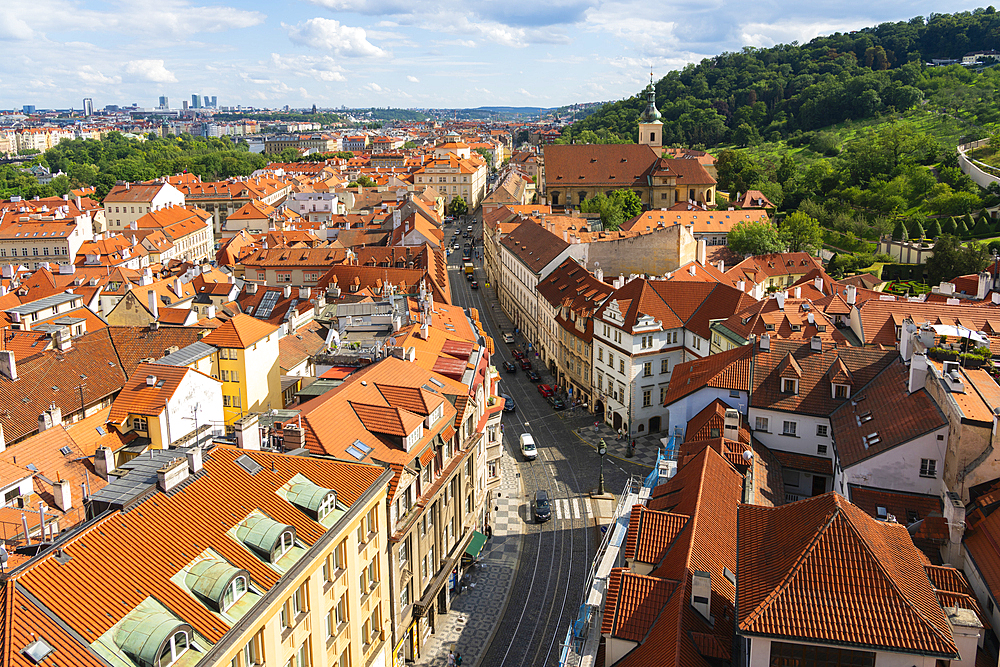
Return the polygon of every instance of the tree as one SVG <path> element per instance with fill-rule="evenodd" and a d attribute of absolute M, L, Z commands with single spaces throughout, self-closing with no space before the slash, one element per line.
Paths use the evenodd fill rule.
<path fill-rule="evenodd" d="M 610 231 L 617 230 L 624 222 L 640 214 L 642 210 L 642 201 L 634 191 L 627 189 L 617 189 L 608 196 L 603 193 L 599 193 L 594 197 L 581 202 L 580 209 L 582 213 L 600 213 L 603 228 Z"/>
<path fill-rule="evenodd" d="M 762 180 L 763 176 L 763 171 L 751 155 L 745 151 L 727 149 L 720 152 L 716 162 L 719 189 L 734 195 L 741 192 L 745 192 L 754 184 Z"/>
<path fill-rule="evenodd" d="M 348 183 L 347 187 L 352 188 L 359 186 L 371 188 L 377 186 L 377 182 L 373 179 L 366 175 L 362 175 L 357 179 Z"/>
<path fill-rule="evenodd" d="M 988 266 L 991 258 L 988 247 L 985 243 L 970 241 L 963 246 L 961 241 L 958 237 L 951 235 L 944 235 L 937 240 L 934 249 L 934 254 L 925 264 L 931 284 L 938 284 L 943 281 L 952 279 L 957 276 L 972 274 L 981 272 Z"/>
<path fill-rule="evenodd" d="M 272 156 L 273 161 L 284 163 L 295 162 L 301 158 L 301 153 L 299 149 L 294 147 L 289 146 L 277 154 Z"/>
<path fill-rule="evenodd" d="M 950 234 L 954 235 L 957 234 L 957 227 L 954 219 L 948 217 L 944 218 L 940 225 L 943 234 Z"/>
<path fill-rule="evenodd" d="M 779 239 L 788 247 L 789 252 L 807 252 L 814 255 L 823 245 L 822 230 L 818 221 L 801 211 L 795 211 L 785 218 L 780 227 Z"/>
<path fill-rule="evenodd" d="M 771 222 L 751 221 L 741 221 L 733 226 L 728 235 L 728 246 L 734 252 L 740 255 L 760 255 L 785 251 L 785 245 L 780 239 L 778 230 Z"/>
<path fill-rule="evenodd" d="M 404 143 L 402 147 L 404 149 L 413 149 L 417 148 L 417 143 L 411 140 Z"/>
<path fill-rule="evenodd" d="M 931 223 L 927 231 L 927 237 L 934 239 L 939 238 L 943 233 L 941 225 L 938 219 L 931 219 Z"/>
<path fill-rule="evenodd" d="M 468 205 L 462 196 L 456 195 L 449 204 L 448 209 L 450 214 L 456 216 L 465 215 L 468 211 Z"/>
<path fill-rule="evenodd" d="M 924 227 L 919 219 L 915 219 L 911 228 L 911 237 L 915 240 L 923 239 L 926 235 Z"/>
<path fill-rule="evenodd" d="M 896 223 L 893 230 L 892 235 L 893 240 L 898 241 L 906 241 L 910 237 L 902 219 L 897 219 Z"/>

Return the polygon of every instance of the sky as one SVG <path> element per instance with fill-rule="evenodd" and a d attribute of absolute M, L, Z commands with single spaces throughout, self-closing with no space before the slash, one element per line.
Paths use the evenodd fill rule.
<path fill-rule="evenodd" d="M 466 108 L 484 106 L 560 106 L 572 103 L 617 100 L 637 93 L 648 81 L 651 68 L 656 79 L 689 63 L 749 45 L 763 47 L 940 12 L 968 11 L 978 6 L 951 0 L 816 1 L 655 0 L 443 0 L 427 3 L 410 0 L 237 0 L 0 0 L 0 108 L 82 108 L 82 98 L 92 97 L 96 109 L 111 104 L 153 107 L 164 94 L 174 109 L 195 93 L 218 97 L 219 106 L 290 107 L 329 107 Z"/>

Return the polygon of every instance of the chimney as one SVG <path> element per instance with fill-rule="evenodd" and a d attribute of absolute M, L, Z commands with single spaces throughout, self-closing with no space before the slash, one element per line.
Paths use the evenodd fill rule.
<path fill-rule="evenodd" d="M 146 378 L 146 385 L 150 387 L 152 387 L 156 385 L 157 379 L 155 375 L 147 375 Z"/>
<path fill-rule="evenodd" d="M 151 313 L 154 319 L 158 319 L 158 296 L 154 290 L 148 290 L 148 306 Z M 146 279 L 144 275 L 143 280 Z"/>
<path fill-rule="evenodd" d="M 246 289 L 247 294 L 256 294 L 258 287 L 257 283 L 247 282 L 249 283 L 245 283 Z"/>
<path fill-rule="evenodd" d="M 978 275 L 977 292 L 976 298 L 979 300 L 985 299 L 987 294 L 989 293 L 990 283 L 990 274 L 984 271 Z"/>
<path fill-rule="evenodd" d="M 109 480 L 109 473 L 116 468 L 113 451 L 109 448 L 101 446 L 96 449 L 94 460 L 95 470 L 99 476 L 105 480 Z"/>
<path fill-rule="evenodd" d="M 255 450 L 261 450 L 260 432 L 258 424 L 259 418 L 257 414 L 249 414 L 234 422 L 237 445 L 240 449 Z"/>
<path fill-rule="evenodd" d="M 594 271 L 594 276 L 598 281 L 603 282 L 603 270 L 597 267 Z"/>
<path fill-rule="evenodd" d="M 175 278 L 173 284 L 173 289 L 177 297 L 181 297 L 183 295 L 183 291 L 182 282 L 180 278 Z"/>
<path fill-rule="evenodd" d="M 67 327 L 57 330 L 54 334 L 53 338 L 57 348 L 61 351 L 68 351 L 72 346 L 72 340 L 71 329 L 67 325 Z"/>
<path fill-rule="evenodd" d="M 734 441 L 739 441 L 738 433 L 739 429 L 740 417 L 738 410 L 731 408 L 726 408 L 724 415 L 724 429 L 723 436 Z"/>
<path fill-rule="evenodd" d="M 746 283 L 744 280 L 740 280 L 736 282 L 736 287 L 739 291 L 743 292 L 745 291 Z"/>
<path fill-rule="evenodd" d="M 922 354 L 915 354 L 911 357 L 910 364 L 908 386 L 908 392 L 912 393 L 925 387 L 926 383 L 927 369 L 928 365 L 926 356 Z"/>
<path fill-rule="evenodd" d="M 311 295 L 311 288 L 307 287 L 300 287 L 299 290 L 299 300 L 306 300 L 310 299 Z"/>
<path fill-rule="evenodd" d="M 702 571 L 695 571 L 692 573 L 691 592 L 691 604 L 700 615 L 707 621 L 711 622 L 711 592 L 710 573 Z"/>
<path fill-rule="evenodd" d="M 725 273 L 725 264 L 724 260 L 720 260 L 718 263 L 718 269 L 721 273 Z"/>
<path fill-rule="evenodd" d="M 189 471 L 186 458 L 177 458 L 157 470 L 157 482 L 159 490 L 165 492 L 169 492 L 189 477 Z"/>
<path fill-rule="evenodd" d="M 206 318 L 211 319 L 216 317 L 216 305 L 210 305 L 206 307 L 206 312 L 205 314 Z"/>
<path fill-rule="evenodd" d="M 290 285 L 285 285 L 283 294 L 286 299 L 291 297 L 292 286 Z"/>
<path fill-rule="evenodd" d="M 847 304 L 852 306 L 855 305 L 857 297 L 857 287 L 853 285 L 849 285 L 847 288 L 847 298 L 846 300 Z"/>
<path fill-rule="evenodd" d="M 944 501 L 943 514 L 949 528 L 949 543 L 945 545 L 946 553 L 941 554 L 947 558 L 946 562 L 952 563 L 960 569 L 964 560 L 964 553 L 962 541 L 966 524 L 966 507 L 958 494 L 949 490 L 945 495 Z"/>
<path fill-rule="evenodd" d="M 196 445 L 186 452 L 186 456 L 189 473 L 192 475 L 196 474 L 203 469 L 203 453 L 201 448 Z"/>
<path fill-rule="evenodd" d="M 777 302 L 779 309 L 782 310 L 784 309 L 785 295 L 784 291 L 780 291 L 775 293 L 775 298 Z"/>
<path fill-rule="evenodd" d="M 53 483 L 53 495 L 55 499 L 55 504 L 61 511 L 65 512 L 72 508 L 72 501 L 71 486 L 68 481 L 62 480 Z"/>
<path fill-rule="evenodd" d="M 9 350 L 0 350 L 0 374 L 8 379 L 13 381 L 18 379 L 17 373 L 15 356 L 13 352 Z"/>
<path fill-rule="evenodd" d="M 763 334 L 760 339 L 760 343 L 759 348 L 762 351 L 768 351 L 770 348 L 770 334 Z"/>
<path fill-rule="evenodd" d="M 706 263 L 706 256 L 707 252 L 705 239 L 699 239 L 697 242 L 696 256 L 696 260 L 700 265 L 704 266 Z"/>
<path fill-rule="evenodd" d="M 4 437 L 2 424 L 0 424 L 0 452 L 5 451 L 6 447 L 5 437 Z"/>
<path fill-rule="evenodd" d="M 799 299 L 801 298 L 801 286 L 796 286 L 793 291 L 794 297 L 794 298 Z"/>
<path fill-rule="evenodd" d="M 38 418 L 39 426 L 39 432 L 58 426 L 62 424 L 62 418 L 61 409 L 53 404 L 51 404 L 49 409 L 40 414 Z"/>
<path fill-rule="evenodd" d="M 818 336 L 813 336 L 810 340 L 810 347 L 811 351 L 815 351 L 822 352 L 823 347 L 821 338 Z"/>
<path fill-rule="evenodd" d="M 814 280 L 814 284 L 817 290 L 823 293 L 824 281 L 823 277 L 816 277 Z"/>
<path fill-rule="evenodd" d="M 568 242 L 568 230 L 563 230 L 563 238 L 564 242 Z"/>

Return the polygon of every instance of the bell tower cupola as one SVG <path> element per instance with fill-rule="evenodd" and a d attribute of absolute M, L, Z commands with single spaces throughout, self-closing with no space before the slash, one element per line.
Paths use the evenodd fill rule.
<path fill-rule="evenodd" d="M 655 100 L 655 87 L 653 83 L 653 75 L 651 71 L 650 76 L 650 83 L 646 90 L 647 104 L 640 117 L 638 144 L 658 147 L 662 147 L 662 132 L 663 128 L 662 115 L 656 107 Z"/>

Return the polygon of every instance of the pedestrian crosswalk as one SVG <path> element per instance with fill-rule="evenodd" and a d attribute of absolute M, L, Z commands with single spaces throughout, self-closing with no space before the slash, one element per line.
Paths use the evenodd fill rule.
<path fill-rule="evenodd" d="M 555 509 L 556 519 L 579 519 L 589 517 L 592 513 L 589 504 L 589 500 L 585 498 L 562 498 L 554 501 Z"/>

